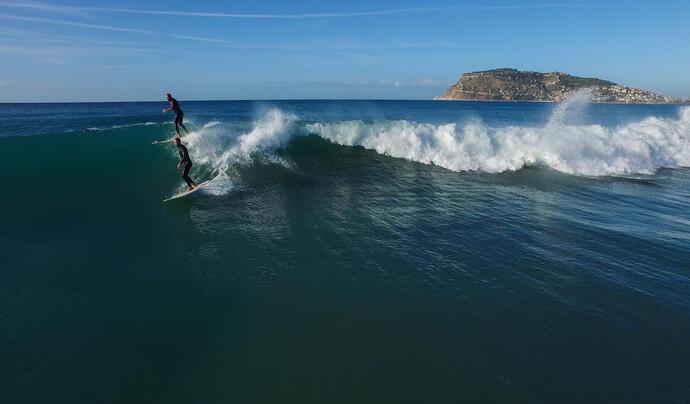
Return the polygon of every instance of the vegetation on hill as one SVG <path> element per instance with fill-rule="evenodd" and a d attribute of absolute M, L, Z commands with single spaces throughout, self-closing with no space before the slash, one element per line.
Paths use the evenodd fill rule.
<path fill-rule="evenodd" d="M 444 96 L 434 98 L 438 100 L 497 101 L 525 101 L 556 102 L 561 101 L 573 92 L 586 88 L 592 88 L 593 102 L 628 103 L 689 103 L 690 101 L 661 96 L 647 91 L 626 87 L 613 82 L 596 78 L 587 78 L 575 76 L 560 72 L 544 73 L 506 68 L 500 68 L 491 70 L 463 74 L 459 81 L 448 89 Z"/>

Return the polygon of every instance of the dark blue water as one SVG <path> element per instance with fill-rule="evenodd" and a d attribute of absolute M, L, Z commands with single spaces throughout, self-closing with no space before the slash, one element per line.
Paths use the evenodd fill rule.
<path fill-rule="evenodd" d="M 166 103 L 64 104 L 5 104 L 0 106 L 0 170 L 4 184 L 0 239 L 0 402 L 686 402 L 690 396 L 690 231 L 690 108 L 675 106 L 591 105 L 577 99 L 562 104 L 342 101 L 248 102 L 181 102 L 192 133 L 183 138 L 195 163 L 191 175 L 198 181 L 213 177 L 209 186 L 190 197 L 164 204 L 161 200 L 183 189 L 175 149 L 150 143 L 173 136 L 172 117 L 160 113 Z"/>

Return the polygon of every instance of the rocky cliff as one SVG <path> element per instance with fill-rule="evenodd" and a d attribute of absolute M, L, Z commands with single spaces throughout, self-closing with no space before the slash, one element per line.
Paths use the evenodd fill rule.
<path fill-rule="evenodd" d="M 557 102 L 563 100 L 570 94 L 581 89 L 590 88 L 592 92 L 593 102 L 607 103 L 654 104 L 690 103 L 690 99 L 680 99 L 662 96 L 646 91 L 623 86 L 612 82 L 593 78 L 582 78 L 559 72 L 547 73 L 527 72 L 504 68 L 478 72 L 463 74 L 459 81 L 447 90 L 445 95 L 433 98 L 437 100 L 482 101 L 514 101 Z"/>

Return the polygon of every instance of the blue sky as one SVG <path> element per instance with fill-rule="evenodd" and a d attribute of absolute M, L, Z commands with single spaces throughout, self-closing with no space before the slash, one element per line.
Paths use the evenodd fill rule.
<path fill-rule="evenodd" d="M 328 2 L 308 0 L 235 2 L 213 1 L 139 1 L 135 0 L 26 2 L 21 0 L 0 0 L 0 102 L 158 100 L 168 90 L 181 99 L 288 99 L 321 98 L 427 99 L 442 93 L 465 72 L 504 67 L 541 71 L 563 71 L 581 76 L 598 77 L 672 96 L 690 97 L 690 0 L 630 1 L 494 1 L 366 1 Z"/>

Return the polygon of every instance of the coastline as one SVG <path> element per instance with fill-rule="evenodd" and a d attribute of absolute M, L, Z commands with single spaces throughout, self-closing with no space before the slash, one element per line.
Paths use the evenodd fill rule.
<path fill-rule="evenodd" d="M 533 71 L 520 71 L 509 67 L 462 74 L 457 83 L 449 87 L 444 94 L 432 98 L 436 100 L 463 101 L 534 102 L 561 102 L 582 91 L 590 93 L 588 97 L 592 103 L 606 103 L 632 105 L 636 104 L 645 105 L 655 105 L 659 104 L 682 105 L 690 104 L 690 98 L 680 97 L 670 97 L 637 88 L 630 87 L 597 78 L 580 77 L 561 72 L 542 73 Z"/>
<path fill-rule="evenodd" d="M 566 100 L 559 101 L 537 100 L 479 100 L 457 99 L 452 99 L 438 98 L 436 97 L 431 100 L 434 101 L 459 102 L 479 102 L 502 103 L 560 103 Z M 686 102 L 651 103 L 636 103 L 614 102 L 609 102 L 591 101 L 590 103 L 594 104 L 611 105 L 690 105 L 690 100 Z"/>

